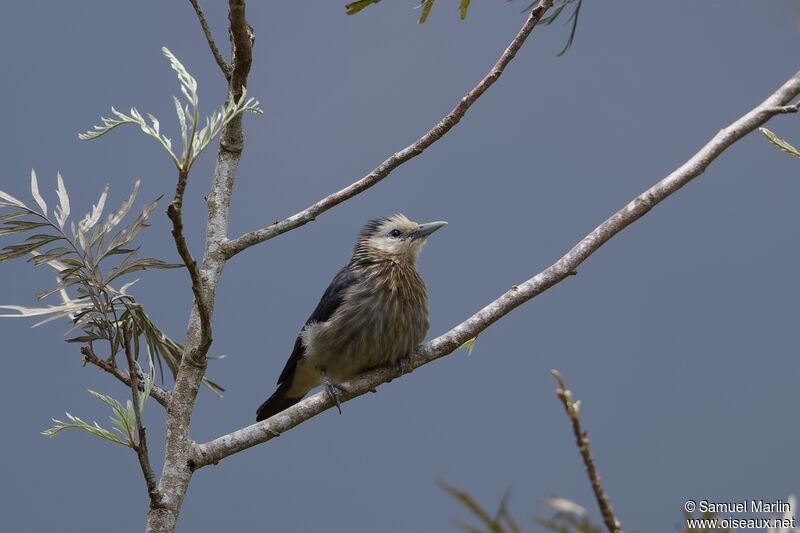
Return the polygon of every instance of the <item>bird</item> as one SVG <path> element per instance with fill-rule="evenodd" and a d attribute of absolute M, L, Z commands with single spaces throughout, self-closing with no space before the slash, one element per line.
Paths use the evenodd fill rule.
<path fill-rule="evenodd" d="M 371 368 L 392 364 L 402 364 L 403 359 L 413 353 L 428 332 L 429 326 L 427 288 L 416 267 L 421 250 L 430 235 L 448 223 L 443 221 L 416 223 L 401 214 L 369 220 L 359 234 L 349 262 L 334 277 L 297 337 L 291 354 L 277 381 L 277 389 L 257 410 L 257 421 L 262 421 L 297 403 L 313 388 L 323 385 L 341 413 L 337 390 L 344 390 L 340 384 Z"/>

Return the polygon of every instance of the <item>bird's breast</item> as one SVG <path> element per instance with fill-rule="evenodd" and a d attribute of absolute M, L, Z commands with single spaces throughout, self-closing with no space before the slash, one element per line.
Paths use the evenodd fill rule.
<path fill-rule="evenodd" d="M 308 325 L 302 335 L 306 350 L 306 362 L 335 381 L 345 381 L 370 368 L 394 362 L 414 351 L 424 338 L 429 327 L 427 294 L 424 283 L 414 268 L 401 270 L 390 265 L 384 269 L 365 272 L 362 282 L 348 288 L 341 305 L 328 321 Z"/>

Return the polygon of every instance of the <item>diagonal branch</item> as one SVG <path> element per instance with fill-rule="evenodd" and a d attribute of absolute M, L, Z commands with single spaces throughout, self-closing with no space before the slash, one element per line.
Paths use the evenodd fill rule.
<path fill-rule="evenodd" d="M 211 30 L 207 20 L 198 0 L 189 0 L 195 11 L 210 48 L 215 60 L 222 71 L 227 80 L 230 80 L 232 71 L 231 67 L 227 63 L 216 44 Z"/>
<path fill-rule="evenodd" d="M 131 377 L 118 369 L 118 367 L 95 355 L 90 345 L 86 345 L 79 350 L 84 357 L 84 363 L 90 363 L 107 372 L 129 387 L 131 387 Z M 155 385 L 154 385 L 151 391 L 150 396 L 165 408 L 169 407 L 169 392 Z M 143 390 L 141 382 L 138 382 L 138 389 Z"/>
<path fill-rule="evenodd" d="M 453 329 L 422 345 L 402 369 L 383 367 L 365 373 L 346 384 L 347 392 L 342 394 L 341 402 L 364 394 L 387 382 L 434 360 L 451 353 L 517 307 L 569 277 L 590 256 L 614 236 L 705 171 L 709 164 L 734 143 L 775 116 L 800 93 L 800 72 L 798 72 L 765 101 L 719 132 L 691 158 L 674 171 L 623 207 L 594 230 L 551 266 L 523 283 L 515 286 Z M 271 439 L 333 406 L 328 396 L 323 391 L 310 397 L 265 421 L 243 428 L 194 448 L 196 467 L 213 464 L 233 454 Z"/>
<path fill-rule="evenodd" d="M 552 0 L 540 0 L 538 4 L 531 12 L 525 23 L 495 64 L 482 80 L 458 102 L 454 109 L 414 143 L 392 155 L 367 175 L 347 187 L 324 198 L 304 210 L 264 228 L 246 233 L 234 239 L 222 243 L 221 250 L 227 260 L 250 247 L 268 240 L 313 221 L 317 216 L 373 186 L 389 175 L 396 168 L 420 154 L 459 123 L 468 110 L 489 87 L 495 83 L 548 9 L 552 6 Z"/>
<path fill-rule="evenodd" d="M 605 524 L 610 533 L 622 533 L 621 524 L 614 511 L 609 498 L 602 485 L 589 445 L 588 433 L 581 427 L 578 402 L 573 401 L 571 393 L 566 387 L 561 375 L 557 370 L 550 370 L 557 382 L 559 387 L 556 391 L 556 395 L 561 401 L 572 424 L 577 446 L 585 464 L 589 478 Z"/>

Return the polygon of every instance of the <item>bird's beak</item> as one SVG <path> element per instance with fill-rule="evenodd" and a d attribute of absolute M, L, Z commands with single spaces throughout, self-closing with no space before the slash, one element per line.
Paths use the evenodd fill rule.
<path fill-rule="evenodd" d="M 434 222 L 424 223 L 419 225 L 418 229 L 413 232 L 410 236 L 414 240 L 426 238 L 434 232 L 448 224 L 444 221 L 436 221 Z"/>

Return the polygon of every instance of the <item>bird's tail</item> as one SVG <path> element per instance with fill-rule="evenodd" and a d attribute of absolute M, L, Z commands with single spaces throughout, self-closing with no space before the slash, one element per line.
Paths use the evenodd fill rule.
<path fill-rule="evenodd" d="M 257 416 L 256 421 L 262 421 L 286 409 L 302 400 L 303 396 L 297 397 L 288 397 L 287 394 L 289 387 L 289 379 L 287 381 L 279 385 L 278 389 L 257 409 Z"/>

